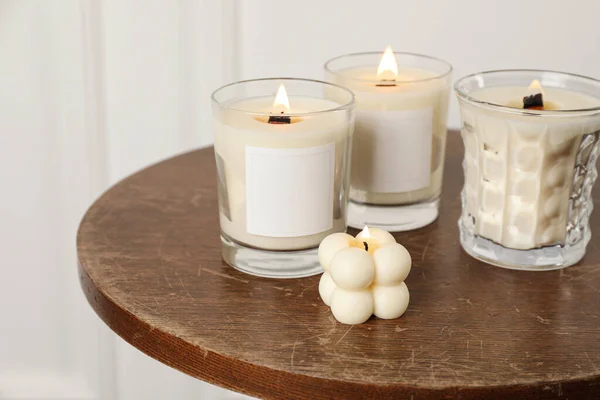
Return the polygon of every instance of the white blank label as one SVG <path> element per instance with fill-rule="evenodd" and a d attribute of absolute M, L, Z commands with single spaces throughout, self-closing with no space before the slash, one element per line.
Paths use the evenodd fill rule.
<path fill-rule="evenodd" d="M 357 187 L 371 192 L 388 193 L 396 193 L 414 191 L 430 185 L 433 112 L 430 107 L 421 109 L 397 111 L 386 111 L 356 110 L 356 123 L 355 144 L 352 174 Z"/>
<path fill-rule="evenodd" d="M 333 223 L 335 144 L 331 143 L 326 145 L 306 148 L 285 149 L 262 148 L 246 146 L 246 192 L 247 232 L 255 235 L 275 237 L 295 237 L 312 235 L 332 229 Z"/>

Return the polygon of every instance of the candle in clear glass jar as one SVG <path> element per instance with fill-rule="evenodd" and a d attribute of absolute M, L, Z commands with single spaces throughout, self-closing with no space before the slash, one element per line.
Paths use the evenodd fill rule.
<path fill-rule="evenodd" d="M 461 243 L 467 252 L 483 260 L 506 267 L 526 269 L 552 269 L 570 265 L 578 261 L 583 255 L 590 236 L 588 221 L 592 206 L 590 191 L 594 182 L 600 124 L 600 83 L 591 79 L 567 74 L 544 71 L 520 71 L 516 70 L 484 73 L 464 78 L 457 83 L 456 89 L 460 101 L 463 124 L 462 134 L 465 146 L 465 184 L 463 192 L 463 213 L 460 221 Z M 523 108 L 537 95 L 539 104 L 532 108 Z"/>
<path fill-rule="evenodd" d="M 328 62 L 325 67 L 328 80 L 350 88 L 356 95 L 356 121 L 352 161 L 352 173 L 349 214 L 349 225 L 359 228 L 365 225 L 376 226 L 394 231 L 414 229 L 431 223 L 438 216 L 438 199 L 441 193 L 451 66 L 440 60 L 418 55 L 403 53 L 394 53 L 388 48 L 383 56 L 379 53 L 364 53 L 338 57 Z"/>
<path fill-rule="evenodd" d="M 348 90 L 316 81 L 284 79 L 270 79 L 237 83 L 215 92 L 214 115 L 215 153 L 219 182 L 219 210 L 224 259 L 237 268 L 257 275 L 279 277 L 297 277 L 321 272 L 315 252 L 321 240 L 331 233 L 345 231 L 351 137 L 353 128 L 353 96 Z M 336 94 L 341 103 L 324 96 L 323 84 Z M 271 93 L 278 88 L 277 97 Z M 289 99 L 285 87 L 290 91 Z"/>

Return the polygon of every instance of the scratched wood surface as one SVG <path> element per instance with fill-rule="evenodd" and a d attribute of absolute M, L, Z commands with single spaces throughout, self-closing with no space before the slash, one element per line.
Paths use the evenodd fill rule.
<path fill-rule="evenodd" d="M 119 183 L 102 196 L 86 213 L 78 234 L 79 276 L 89 303 L 108 326 L 129 343 L 155 359 L 202 380 L 262 398 L 311 399 L 410 398 L 456 397 L 461 398 L 550 398 L 599 397 L 600 393 L 600 250 L 594 238 L 581 265 L 555 272 L 517 272 L 486 265 L 471 258 L 460 249 L 457 227 L 460 205 L 462 147 L 458 133 L 449 133 L 445 180 L 440 219 L 428 227 L 395 236 L 413 255 L 413 269 L 406 282 L 412 295 L 410 305 L 404 317 L 391 321 L 372 319 L 365 324 L 351 327 L 337 323 L 318 296 L 318 276 L 295 280 L 274 280 L 258 278 L 238 272 L 221 261 L 213 153 L 211 148 L 192 152 L 155 165 Z M 593 214 L 591 228 L 600 233 L 600 212 Z"/>

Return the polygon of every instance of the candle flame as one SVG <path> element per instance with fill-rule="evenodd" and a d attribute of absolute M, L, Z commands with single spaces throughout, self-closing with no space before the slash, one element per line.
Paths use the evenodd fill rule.
<path fill-rule="evenodd" d="M 398 73 L 398 67 L 396 59 L 394 53 L 391 48 L 391 46 L 387 46 L 382 56 L 380 63 L 378 67 L 377 74 L 378 78 L 383 79 L 393 79 L 397 77 Z"/>
<path fill-rule="evenodd" d="M 535 79 L 531 82 L 531 83 L 528 88 L 528 93 L 534 94 L 541 93 L 543 94 L 541 95 L 545 95 L 545 93 L 541 84 L 539 80 Z"/>
<path fill-rule="evenodd" d="M 370 232 L 368 226 L 365 226 L 362 232 L 361 231 L 361 236 L 365 239 L 369 239 L 370 237 Z"/>
<path fill-rule="evenodd" d="M 289 112 L 290 110 L 290 106 L 288 96 L 285 88 L 283 84 L 284 83 L 280 84 L 280 85 L 274 101 L 273 106 L 275 108 L 281 108 L 285 109 L 282 111 L 286 111 Z"/>

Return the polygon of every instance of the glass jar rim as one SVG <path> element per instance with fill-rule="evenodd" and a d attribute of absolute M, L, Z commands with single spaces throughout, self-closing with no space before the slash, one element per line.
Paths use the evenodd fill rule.
<path fill-rule="evenodd" d="M 211 101 L 215 104 L 222 108 L 233 111 L 240 112 L 250 115 L 267 117 L 271 115 L 265 112 L 253 111 L 241 108 L 233 107 L 221 101 L 217 100 L 216 96 L 223 90 L 235 86 L 245 84 L 250 84 L 258 82 L 275 81 L 290 81 L 314 83 L 323 85 L 333 87 L 344 92 L 350 96 L 350 100 L 347 102 L 336 107 L 314 111 L 298 113 L 290 112 L 285 114 L 286 116 L 295 117 L 304 117 L 345 110 L 354 106 L 355 100 L 355 95 L 351 90 L 342 86 L 332 83 L 313 79 L 288 77 L 272 77 L 270 78 L 261 78 L 236 81 L 220 87 L 211 93 Z"/>
<path fill-rule="evenodd" d="M 459 99 L 478 106 L 507 113 L 530 116 L 569 116 L 593 114 L 600 111 L 600 105 L 593 107 L 578 109 L 544 110 L 522 109 L 485 101 L 479 100 L 471 96 L 461 85 L 467 81 L 475 79 L 481 76 L 487 76 L 505 73 L 549 73 L 583 80 L 593 84 L 597 85 L 600 93 L 600 80 L 583 75 L 553 70 L 531 69 L 505 69 L 503 70 L 491 70 L 483 71 L 467 75 L 457 80 L 454 86 L 455 93 Z M 600 103 L 600 97 L 598 99 Z"/>
<path fill-rule="evenodd" d="M 401 84 L 411 84 L 432 81 L 444 78 L 450 75 L 453 71 L 453 67 L 450 63 L 439 58 L 418 53 L 404 52 L 399 52 L 395 51 L 392 53 L 396 56 L 408 56 L 438 62 L 447 68 L 445 71 L 432 77 L 411 80 L 409 81 L 397 81 Z M 344 54 L 330 59 L 323 66 L 326 71 L 332 74 L 352 81 L 368 83 L 379 83 L 381 80 L 373 79 L 363 79 L 351 77 L 331 68 L 331 64 L 342 59 L 363 56 L 377 55 L 381 56 L 384 52 L 371 51 L 369 52 L 361 52 Z"/>

